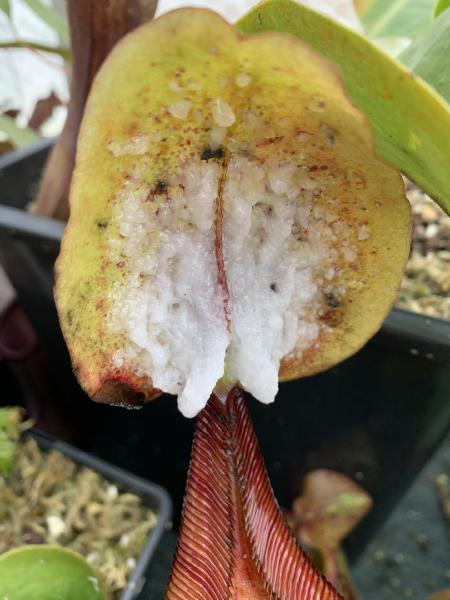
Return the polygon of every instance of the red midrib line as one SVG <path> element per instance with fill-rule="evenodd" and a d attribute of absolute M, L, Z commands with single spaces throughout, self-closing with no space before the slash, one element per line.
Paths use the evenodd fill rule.
<path fill-rule="evenodd" d="M 220 171 L 217 196 L 215 204 L 215 253 L 217 272 L 217 280 L 222 292 L 223 305 L 224 309 L 224 314 L 228 332 L 231 332 L 231 316 L 230 297 L 227 276 L 225 267 L 223 247 L 224 248 L 223 238 L 224 234 L 223 229 L 224 197 L 224 192 L 226 181 L 228 168 L 229 156 L 226 150 L 220 167 Z"/>

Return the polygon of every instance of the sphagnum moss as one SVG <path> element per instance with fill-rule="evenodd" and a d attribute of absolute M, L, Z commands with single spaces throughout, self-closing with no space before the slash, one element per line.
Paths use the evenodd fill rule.
<path fill-rule="evenodd" d="M 26 544 L 56 544 L 75 551 L 84 556 L 98 573 L 113 598 L 118 597 L 120 592 L 126 585 L 148 536 L 149 531 L 154 527 L 157 518 L 153 511 L 143 505 L 137 496 L 120 490 L 97 473 L 85 467 L 80 467 L 56 450 L 42 451 L 33 438 L 16 441 L 11 468 L 8 473 L 0 474 L 0 554 Z"/>

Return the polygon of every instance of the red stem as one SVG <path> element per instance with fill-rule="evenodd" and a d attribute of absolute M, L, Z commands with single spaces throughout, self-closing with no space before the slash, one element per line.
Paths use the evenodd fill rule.
<path fill-rule="evenodd" d="M 315 568 L 291 535 L 274 497 L 242 392 L 235 388 L 228 396 L 225 405 L 214 394 L 198 417 L 183 511 L 181 531 L 166 600 L 343 600 L 340 596 Z"/>

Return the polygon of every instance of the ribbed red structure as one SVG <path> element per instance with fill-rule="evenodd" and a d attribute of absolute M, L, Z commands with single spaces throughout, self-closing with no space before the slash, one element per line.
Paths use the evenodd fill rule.
<path fill-rule="evenodd" d="M 176 556 L 167 593 L 166 600 L 343 600 L 314 567 L 290 534 L 274 497 L 243 395 L 238 389 L 233 389 L 224 404 L 214 395 L 198 417 L 183 511 L 182 523 Z"/>

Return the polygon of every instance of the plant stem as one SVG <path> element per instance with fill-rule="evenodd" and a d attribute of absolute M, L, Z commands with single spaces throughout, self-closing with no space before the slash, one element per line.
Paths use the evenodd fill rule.
<path fill-rule="evenodd" d="M 243 394 L 239 389 L 235 388 L 228 394 L 225 404 L 213 394 L 197 420 L 177 551 L 173 567 L 166 600 L 234 600 L 242 598 L 249 600 L 313 600 L 343 600 L 340 596 L 315 568 L 291 535 L 274 497 Z"/>

